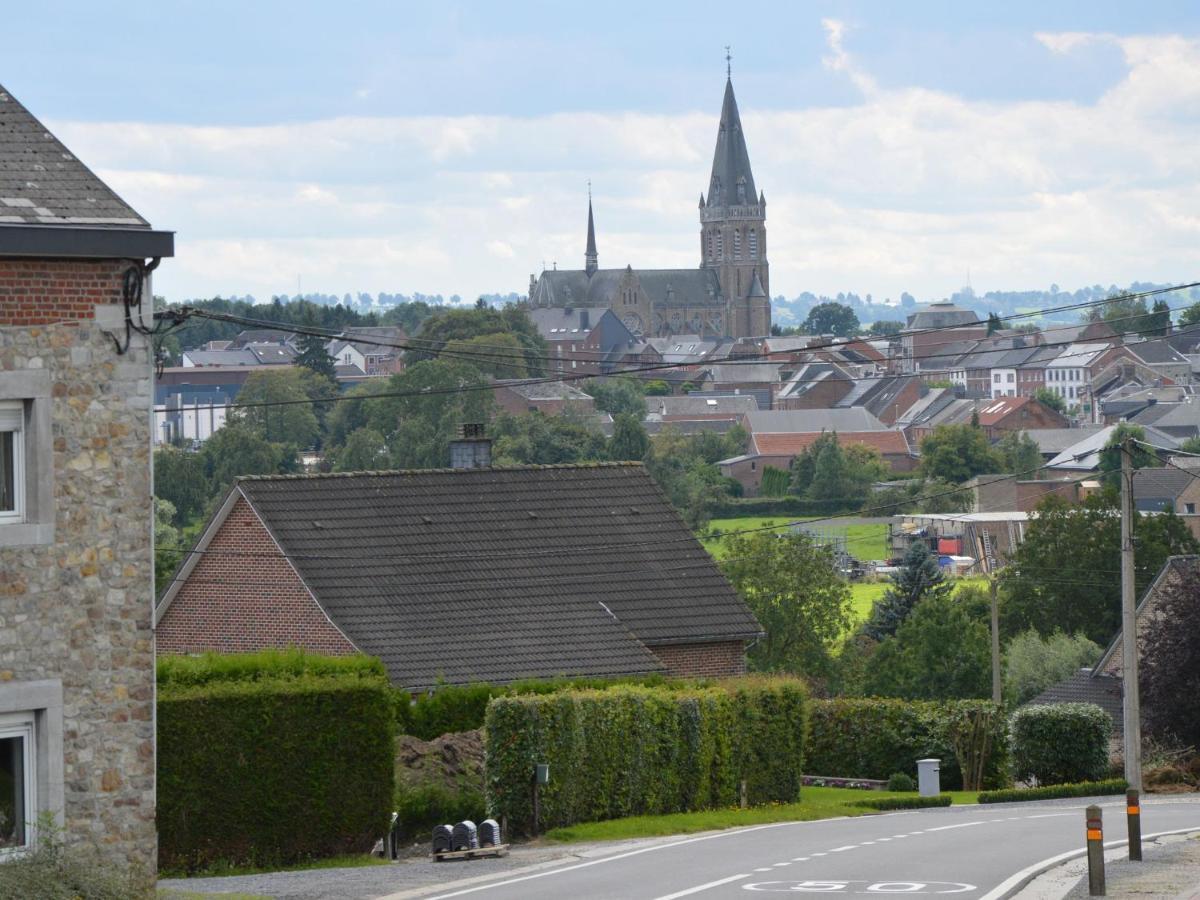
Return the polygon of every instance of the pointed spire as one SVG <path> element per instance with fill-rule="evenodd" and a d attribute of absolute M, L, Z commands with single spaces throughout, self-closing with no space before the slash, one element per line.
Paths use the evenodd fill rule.
<path fill-rule="evenodd" d="M 585 271 L 590 277 L 598 268 L 598 254 L 596 244 L 590 180 L 588 186 L 588 211 L 587 240 L 585 254 Z"/>
<path fill-rule="evenodd" d="M 756 268 L 753 273 L 752 280 L 749 292 L 747 296 L 752 299 L 766 299 L 767 295 L 763 287 Z"/>
<path fill-rule="evenodd" d="M 731 78 L 727 78 L 709 188 L 708 205 L 722 207 L 753 204 L 757 195 Z"/>

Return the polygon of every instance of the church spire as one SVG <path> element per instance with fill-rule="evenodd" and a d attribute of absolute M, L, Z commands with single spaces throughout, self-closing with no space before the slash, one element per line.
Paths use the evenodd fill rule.
<path fill-rule="evenodd" d="M 598 269 L 598 256 L 596 244 L 590 182 L 589 180 L 588 193 L 588 209 L 587 240 L 585 254 L 585 272 L 590 276 Z"/>
<path fill-rule="evenodd" d="M 707 203 L 709 207 L 741 206 L 754 204 L 757 197 L 747 149 L 731 79 L 727 77 L 717 139 L 714 155 Z"/>

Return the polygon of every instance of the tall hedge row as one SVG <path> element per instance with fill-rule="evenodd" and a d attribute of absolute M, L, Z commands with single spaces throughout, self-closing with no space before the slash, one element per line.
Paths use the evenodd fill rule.
<path fill-rule="evenodd" d="M 532 825 L 532 778 L 537 763 L 550 765 L 550 783 L 540 789 L 540 828 L 549 828 L 587 821 L 710 808 L 738 803 L 743 779 L 750 803 L 797 800 L 802 776 L 808 699 L 800 682 L 783 679 L 745 679 L 725 687 L 677 689 L 624 686 L 606 690 L 564 691 L 552 694 L 497 697 L 489 704 L 485 723 L 487 795 L 490 814 L 507 818 L 510 830 L 528 833 Z"/>
<path fill-rule="evenodd" d="M 356 673 L 336 675 L 301 674 L 287 678 L 215 680 L 160 684 L 158 702 L 158 823 L 160 868 L 191 872 L 216 862 L 275 865 L 350 852 L 367 852 L 388 827 L 393 798 L 394 710 L 387 680 Z"/>
<path fill-rule="evenodd" d="M 1015 711 L 1011 721 L 1015 776 L 1022 780 L 1034 780 L 1044 785 L 1097 781 L 1105 777 L 1109 767 L 1109 743 L 1113 725 L 1112 718 L 1097 705 L 1089 703 L 1066 703 L 1062 704 L 1028 706 Z"/>
<path fill-rule="evenodd" d="M 980 713 L 986 716 L 986 755 L 982 783 L 983 788 L 1001 788 L 1008 784 L 1009 747 L 1007 722 L 989 701 L 912 701 L 889 699 L 839 698 L 812 702 L 806 770 L 811 775 L 884 779 L 899 771 L 915 776 L 918 758 L 941 758 L 941 783 L 943 790 L 961 789 L 963 780 L 962 766 L 955 749 L 956 727 L 969 715 Z"/>

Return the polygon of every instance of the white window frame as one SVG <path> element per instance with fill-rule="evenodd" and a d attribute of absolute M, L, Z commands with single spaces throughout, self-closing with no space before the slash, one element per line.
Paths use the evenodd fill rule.
<path fill-rule="evenodd" d="M 21 413 L 20 447 L 13 455 L 19 458 L 22 471 L 18 486 L 20 515 L 0 514 L 0 548 L 22 546 L 48 545 L 54 542 L 55 513 L 54 492 L 54 454 L 52 445 L 51 380 L 46 369 L 30 370 L 0 370 L 0 404 L 9 414 L 19 406 Z"/>
<path fill-rule="evenodd" d="M 25 520 L 25 485 L 26 477 L 25 454 L 26 429 L 25 422 L 25 402 L 18 400 L 0 400 L 0 433 L 12 433 L 12 453 L 14 500 L 12 511 L 0 509 L 0 525 L 22 524 Z"/>
<path fill-rule="evenodd" d="M 17 738 L 22 740 L 22 808 L 24 820 L 21 824 L 22 842 L 16 846 L 0 847 L 0 861 L 28 852 L 36 841 L 36 826 L 39 807 L 38 796 L 36 729 L 36 721 L 33 713 L 0 714 L 0 740 Z"/>

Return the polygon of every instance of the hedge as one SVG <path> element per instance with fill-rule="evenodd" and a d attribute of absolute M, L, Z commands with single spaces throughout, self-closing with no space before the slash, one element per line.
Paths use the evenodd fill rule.
<path fill-rule="evenodd" d="M 1009 785 L 1007 723 L 994 705 L 987 701 L 911 701 L 892 699 L 837 698 L 812 702 L 806 770 L 815 775 L 859 778 L 886 779 L 898 772 L 916 776 L 916 760 L 923 758 L 941 759 L 941 785 L 944 790 L 960 789 L 963 781 L 961 765 L 953 748 L 954 722 L 965 715 L 986 715 L 986 761 L 983 769 L 982 786 L 999 788 Z"/>
<path fill-rule="evenodd" d="M 1015 711 L 1011 720 L 1014 773 L 1019 780 L 1033 780 L 1046 785 L 1091 781 L 1102 779 L 1109 766 L 1109 743 L 1113 725 L 1111 717 L 1094 703 L 1064 703 L 1060 704 L 1027 706 Z"/>
<path fill-rule="evenodd" d="M 157 657 L 156 680 L 159 685 L 198 685 L 221 681 L 251 681 L 280 678 L 290 678 L 302 675 L 337 675 L 387 679 L 386 669 L 379 659 L 361 654 L 345 656 L 331 656 L 308 652 L 297 648 L 279 650 L 266 650 L 250 653 L 223 654 L 209 653 L 192 656 L 165 654 Z"/>
<path fill-rule="evenodd" d="M 512 833 L 529 833 L 532 825 L 532 778 L 536 763 L 550 764 L 550 783 L 540 789 L 540 828 L 547 829 L 586 821 L 704 809 L 738 804 L 743 780 L 749 804 L 796 801 L 800 794 L 808 697 L 800 681 L 785 679 L 743 679 L 720 687 L 681 689 L 622 686 L 606 690 L 564 691 L 553 694 L 497 697 L 488 705 L 485 729 L 487 795 L 490 815 L 505 817 Z"/>
<path fill-rule="evenodd" d="M 915 809 L 939 807 L 947 807 L 951 805 L 953 799 L 945 794 L 933 797 L 916 796 L 912 797 L 890 797 L 860 800 L 849 804 L 856 807 L 885 811 Z"/>
<path fill-rule="evenodd" d="M 1078 797 L 1115 795 L 1124 794 L 1128 789 L 1128 783 L 1123 779 L 1104 780 L 1069 784 L 1059 784 L 1036 788 L 1010 789 L 981 792 L 978 796 L 978 802 L 982 804 Z"/>
<path fill-rule="evenodd" d="M 394 713 L 391 690 L 384 678 L 304 674 L 288 678 L 214 680 L 192 684 L 160 684 L 157 709 L 158 752 L 157 811 L 160 868 L 170 871 L 195 871 L 219 861 L 232 864 L 281 865 L 311 858 L 366 851 L 387 831 L 393 798 Z"/>

